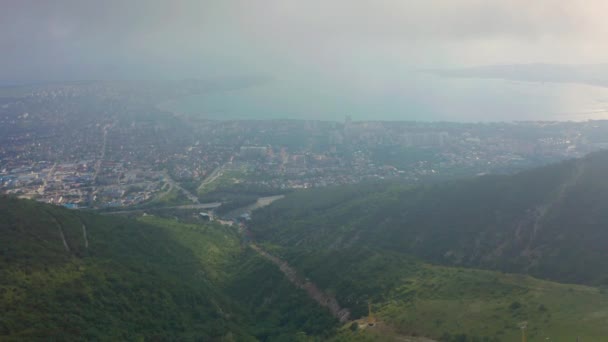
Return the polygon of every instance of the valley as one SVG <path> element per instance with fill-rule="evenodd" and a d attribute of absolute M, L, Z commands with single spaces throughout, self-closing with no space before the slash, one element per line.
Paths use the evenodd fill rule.
<path fill-rule="evenodd" d="M 201 210 L 205 203 L 138 211 L 98 213 L 72 210 L 9 197 L 0 198 L 0 227 L 4 235 L 0 245 L 0 309 L 5 313 L 0 320 L 3 340 L 35 339 L 51 333 L 65 340 L 111 336 L 117 339 L 158 339 L 262 341 L 473 341 L 490 342 L 519 340 L 525 323 L 527 341 L 601 341 L 608 333 L 608 295 L 603 282 L 606 274 L 598 258 L 604 238 L 601 228 L 605 219 L 601 171 L 608 162 L 608 153 L 596 153 L 583 158 L 507 176 L 493 176 L 416 186 L 389 181 L 334 188 L 308 190 L 261 198 L 256 203 L 234 209 L 239 214 L 227 221 L 201 222 L 177 213 Z M 242 219 L 240 212 L 251 213 L 252 220 Z M 556 254 L 550 251 L 566 251 L 577 254 Z M 589 237 L 595 240 L 581 249 Z M 577 232 L 569 232 L 567 227 L 577 227 Z M 372 312 L 374 325 L 368 325 Z M 585 267 L 570 268 L 585 262 Z"/>

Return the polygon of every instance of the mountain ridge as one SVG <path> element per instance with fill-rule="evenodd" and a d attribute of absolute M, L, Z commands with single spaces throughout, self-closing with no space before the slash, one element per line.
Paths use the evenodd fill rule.
<path fill-rule="evenodd" d="M 379 247 L 412 254 L 430 262 L 446 265 L 474 267 L 529 274 L 543 278 L 565 282 L 600 285 L 608 281 L 608 266 L 601 263 L 608 253 L 601 245 L 608 242 L 608 216 L 602 213 L 608 212 L 608 182 L 602 172 L 608 169 L 608 152 L 599 152 L 580 159 L 571 160 L 511 175 L 492 175 L 463 180 L 413 187 L 391 182 L 361 185 L 344 188 L 314 190 L 295 194 L 255 213 L 252 230 L 260 239 L 286 246 L 337 248 L 353 245 Z"/>

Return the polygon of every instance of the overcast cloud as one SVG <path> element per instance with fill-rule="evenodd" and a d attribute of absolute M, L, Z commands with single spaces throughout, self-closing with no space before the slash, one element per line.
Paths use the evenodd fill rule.
<path fill-rule="evenodd" d="M 608 94 L 597 94 L 581 88 L 521 89 L 509 84 L 503 86 L 480 82 L 476 84 L 428 79 L 416 73 L 420 70 L 462 70 L 437 74 L 463 77 L 500 78 L 521 81 L 570 82 L 606 86 L 608 79 L 596 79 L 597 69 L 605 77 L 608 73 L 607 65 L 580 70 L 571 67 L 515 68 L 475 68 L 481 66 L 540 63 L 566 65 L 602 64 L 608 62 L 608 49 L 605 44 L 608 33 L 608 2 L 601 0 L 571 1 L 567 0 L 270 0 L 0 0 L 0 84 L 23 82 L 86 79 L 173 79 L 252 75 L 264 75 L 283 82 L 256 95 L 247 95 L 251 102 L 217 100 L 218 106 L 239 104 L 235 116 L 244 110 L 270 113 L 273 105 L 278 117 L 291 110 L 297 118 L 312 112 L 322 118 L 343 116 L 347 111 L 363 117 L 376 117 L 381 114 L 389 118 L 410 119 L 477 119 L 481 120 L 543 118 L 549 113 L 564 111 L 604 112 Z"/>
<path fill-rule="evenodd" d="M 456 0 L 444 1 L 384 0 L 198 0 L 165 1 L 157 0 L 105 1 L 69 0 L 3 0 L 0 16 L 1 79 L 5 81 L 26 78 L 96 78 L 105 75 L 117 77 L 127 71 L 127 76 L 160 77 L 204 76 L 209 73 L 279 72 L 297 67 L 324 73 L 366 73 L 366 64 L 371 62 L 388 63 L 395 67 L 454 67 L 490 64 L 543 62 L 548 63 L 597 63 L 607 61 L 608 52 L 604 45 L 608 27 L 604 14 L 608 12 L 608 3 L 601 0 L 578 2 L 566 0 Z"/>

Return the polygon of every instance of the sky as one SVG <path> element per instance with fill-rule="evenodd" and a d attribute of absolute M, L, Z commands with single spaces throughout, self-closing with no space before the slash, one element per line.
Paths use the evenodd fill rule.
<path fill-rule="evenodd" d="M 5 82 L 33 79 L 91 78 L 128 76 L 133 77 L 202 77 L 209 74 L 280 73 L 299 68 L 322 74 L 347 74 L 374 77 L 388 64 L 389 68 L 426 68 L 459 67 L 494 64 L 539 63 L 578 64 L 602 63 L 608 60 L 608 49 L 605 42 L 608 32 L 608 22 L 603 15 L 608 12 L 608 3 L 602 0 L 571 1 L 567 0 L 452 0 L 448 1 L 392 0 L 118 0 L 91 1 L 87 0 L 1 0 L 0 23 L 0 79 Z"/>
<path fill-rule="evenodd" d="M 169 79 L 235 76 L 255 74 L 322 84 L 357 84 L 372 92 L 389 90 L 410 70 L 466 68 L 479 66 L 539 63 L 565 65 L 604 64 L 608 59 L 608 47 L 605 43 L 608 32 L 608 2 L 601 0 L 572 1 L 568 0 L 233 0 L 47 0 L 0 0 L 0 83 L 94 79 Z"/>

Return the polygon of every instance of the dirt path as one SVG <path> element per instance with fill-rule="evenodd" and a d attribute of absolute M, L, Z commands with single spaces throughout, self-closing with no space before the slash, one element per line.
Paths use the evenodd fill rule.
<path fill-rule="evenodd" d="M 539 204 L 536 208 L 518 223 L 518 225 L 515 231 L 515 235 L 518 240 L 522 240 L 527 239 L 527 243 L 525 248 L 522 253 L 525 255 L 533 255 L 533 244 L 538 234 L 543 228 L 544 221 L 548 213 L 563 202 L 569 190 L 575 186 L 579 182 L 585 171 L 583 163 L 579 161 L 576 165 L 575 169 L 572 175 L 556 189 L 553 195 L 543 203 Z M 529 235 L 525 233 L 530 230 Z"/>
<path fill-rule="evenodd" d="M 334 297 L 324 292 L 308 279 L 304 279 L 286 262 L 268 253 L 252 242 L 250 245 L 252 249 L 265 258 L 269 260 L 274 264 L 278 266 L 282 273 L 287 277 L 289 281 L 297 287 L 305 290 L 310 297 L 322 306 L 328 308 L 332 315 L 338 319 L 342 324 L 348 321 L 350 317 L 350 312 L 347 308 L 342 308 Z"/>
<path fill-rule="evenodd" d="M 85 248 L 87 248 L 88 250 L 89 243 L 87 235 L 86 225 L 83 222 L 82 226 L 84 242 L 85 242 Z"/>
<path fill-rule="evenodd" d="M 260 255 L 274 264 L 279 267 L 280 270 L 294 286 L 303 289 L 307 292 L 308 296 L 322 306 L 327 308 L 335 318 L 336 318 L 342 323 L 346 323 L 350 322 L 350 311 L 346 308 L 342 308 L 334 297 L 318 288 L 314 283 L 298 274 L 287 262 L 267 252 L 255 243 L 247 239 L 253 239 L 252 234 L 245 225 L 241 225 L 240 231 L 244 236 L 246 241 L 250 241 L 249 246 Z M 370 332 L 378 334 L 384 338 L 391 337 L 394 341 L 409 342 L 438 342 L 428 338 L 403 335 L 397 333 L 394 328 L 382 322 L 377 322 Z M 361 322 L 361 320 L 356 320 L 353 322 Z"/>
<path fill-rule="evenodd" d="M 54 215 L 47 211 L 47 212 L 54 222 L 58 228 L 59 234 L 61 238 L 63 245 L 67 252 L 71 252 L 71 249 L 66 239 L 64 232 L 63 227 L 60 221 Z"/>
<path fill-rule="evenodd" d="M 288 279 L 295 286 L 306 291 L 309 297 L 328 309 L 334 317 L 335 317 L 342 323 L 348 323 L 351 315 L 349 310 L 340 306 L 335 297 L 328 294 L 321 290 L 313 283 L 309 279 L 304 279 L 286 262 L 277 257 L 270 254 L 254 243 L 250 243 L 250 247 L 262 256 L 278 266 L 281 271 Z M 385 339 L 389 337 L 395 341 L 406 342 L 437 342 L 428 338 L 402 335 L 396 332 L 394 328 L 382 322 L 377 322 L 374 327 L 364 327 L 371 330 L 370 333 L 377 334 Z"/>

